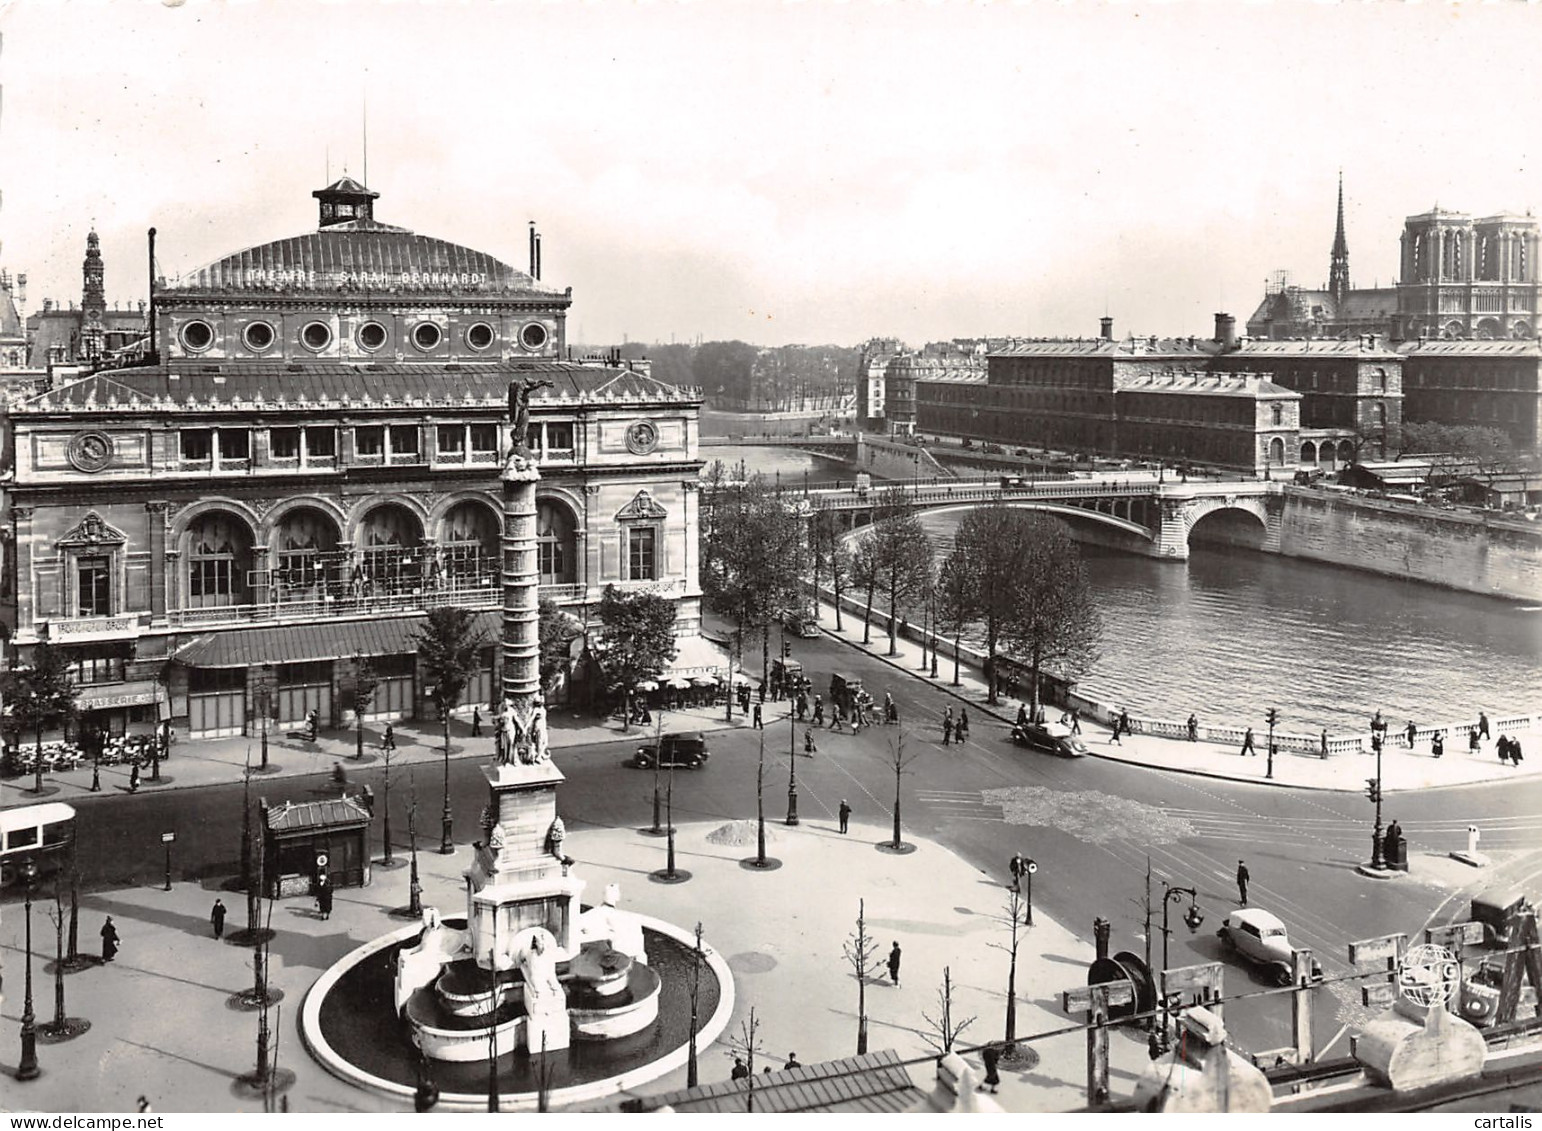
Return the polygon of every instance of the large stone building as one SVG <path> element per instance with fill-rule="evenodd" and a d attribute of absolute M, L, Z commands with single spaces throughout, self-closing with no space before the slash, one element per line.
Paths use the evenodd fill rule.
<path fill-rule="evenodd" d="M 1542 303 L 1542 281 L 1538 277 L 1539 229 L 1533 216 L 1501 214 L 1480 218 L 1438 208 L 1406 219 L 1401 240 L 1399 281 L 1389 288 L 1353 288 L 1350 282 L 1341 182 L 1339 190 L 1338 216 L 1327 287 L 1316 291 L 1290 285 L 1282 272 L 1267 286 L 1263 301 L 1247 322 L 1248 335 L 1259 338 L 1348 337 L 1373 333 L 1398 341 L 1426 338 L 1493 340 L 1525 340 L 1537 337 Z"/>
<path fill-rule="evenodd" d="M 253 732 L 260 703 L 269 698 L 276 725 L 295 724 L 314 708 L 324 723 L 343 721 L 340 688 L 362 655 L 384 676 L 371 714 L 399 718 L 429 709 L 412 637 L 430 607 L 452 604 L 478 609 L 487 647 L 464 703 L 491 703 L 497 687 L 501 511 L 498 474 L 510 449 L 508 382 L 529 377 L 552 382 L 534 395 L 529 441 L 543 472 L 537 507 L 542 590 L 582 616 L 607 584 L 662 592 L 678 601 L 682 671 L 693 664 L 700 610 L 696 555 L 699 395 L 620 366 L 590 366 L 563 361 L 570 292 L 541 283 L 534 233 L 528 273 L 483 252 L 375 221 L 375 194 L 347 177 L 314 194 L 321 204 L 319 229 L 235 252 L 181 278 L 157 280 L 151 295 L 151 348 L 141 364 L 69 379 L 8 408 L 5 613 L 23 657 L 41 639 L 68 650 L 86 710 L 115 732 L 167 718 L 195 737 Z"/>
<path fill-rule="evenodd" d="M 1488 427 L 1504 430 L 1516 450 L 1542 454 L 1542 348 L 1537 341 L 1463 341 L 1428 339 L 1401 345 L 1405 419 L 1412 421 Z"/>

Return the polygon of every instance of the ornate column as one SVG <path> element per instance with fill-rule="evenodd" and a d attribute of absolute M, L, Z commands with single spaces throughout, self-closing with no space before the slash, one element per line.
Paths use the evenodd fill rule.
<path fill-rule="evenodd" d="M 17 584 L 16 598 L 18 630 L 33 628 L 36 614 L 35 600 L 36 582 L 34 573 L 32 523 L 35 508 L 28 506 L 11 506 L 11 513 L 14 524 L 14 549 Z"/>
<path fill-rule="evenodd" d="M 503 695 L 513 704 L 516 715 L 524 717 L 532 706 L 539 688 L 538 599 L 538 570 L 535 491 L 540 476 L 536 463 L 518 436 L 516 449 L 509 457 L 502 474 L 503 509 L 502 562 L 503 613 L 502 622 Z"/>

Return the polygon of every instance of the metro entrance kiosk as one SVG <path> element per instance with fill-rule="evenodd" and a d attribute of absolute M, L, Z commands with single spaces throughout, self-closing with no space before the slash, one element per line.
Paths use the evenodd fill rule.
<path fill-rule="evenodd" d="M 368 840 L 373 816 L 361 801 L 352 796 L 336 799 L 269 806 L 265 800 L 261 802 L 264 895 L 277 898 L 311 893 L 324 874 L 326 884 L 334 888 L 365 886 L 371 882 L 372 874 Z"/>

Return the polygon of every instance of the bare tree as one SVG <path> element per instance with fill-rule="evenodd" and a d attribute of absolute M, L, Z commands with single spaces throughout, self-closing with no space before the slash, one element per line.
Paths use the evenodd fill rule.
<path fill-rule="evenodd" d="M 866 1054 L 868 1047 L 868 1019 L 865 1006 L 865 990 L 870 970 L 874 967 L 879 946 L 866 932 L 865 919 L 865 900 L 859 900 L 859 914 L 856 921 L 856 928 L 843 945 L 843 954 L 851 966 L 858 985 L 858 1020 L 857 1055 Z"/>
<path fill-rule="evenodd" d="M 1010 933 L 1008 942 L 988 942 L 988 946 L 1002 951 L 1009 956 L 1009 962 L 1003 1057 L 1010 1060 L 1015 1054 L 1016 1026 L 1016 996 L 1015 987 L 1019 946 L 1024 936 L 1020 929 L 1022 925 L 1022 895 L 1016 887 L 1008 889 L 1008 898 L 1001 915 L 995 916 L 996 921 L 1009 928 Z"/>
<path fill-rule="evenodd" d="M 959 1021 L 954 1021 L 952 1000 L 953 992 L 950 968 L 945 966 L 943 983 L 938 992 L 939 1015 L 935 1017 L 923 1011 L 923 1018 L 930 1027 L 930 1031 L 920 1035 L 940 1056 L 949 1053 L 957 1037 L 977 1019 L 974 1015 Z"/>
<path fill-rule="evenodd" d="M 891 848 L 897 852 L 904 847 L 901 832 L 901 779 L 908 766 L 921 755 L 917 753 L 906 756 L 905 750 L 906 733 L 902 728 L 895 737 L 889 739 L 890 760 L 894 768 L 895 778 L 895 796 L 893 812 L 893 827 Z"/>
<path fill-rule="evenodd" d="M 698 1012 L 701 970 L 706 956 L 702 943 L 703 935 L 703 925 L 699 920 L 695 926 L 695 939 L 692 954 L 692 979 L 689 992 L 690 1002 L 690 1023 L 687 1077 L 687 1086 L 695 1088 L 698 1084 Z"/>
<path fill-rule="evenodd" d="M 754 1097 L 756 1077 L 755 1070 L 755 1059 L 757 1054 L 765 1052 L 760 1043 L 759 1024 L 755 1008 L 751 1007 L 748 1018 L 741 1023 L 739 1036 L 727 1042 L 729 1055 L 743 1059 L 748 1069 L 746 1104 L 746 1112 L 754 1112 Z"/>

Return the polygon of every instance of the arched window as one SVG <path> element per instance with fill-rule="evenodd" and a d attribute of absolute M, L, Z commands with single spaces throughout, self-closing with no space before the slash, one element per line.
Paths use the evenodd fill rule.
<path fill-rule="evenodd" d="M 1268 462 L 1272 465 L 1282 465 L 1284 462 L 1284 445 L 1281 438 L 1275 437 L 1269 442 L 1268 449 Z"/>
<path fill-rule="evenodd" d="M 248 603 L 248 572 L 251 567 L 252 534 L 246 523 L 235 516 L 224 512 L 210 512 L 197 517 L 188 529 L 186 546 L 188 606 L 192 608 L 228 607 Z"/>
<path fill-rule="evenodd" d="M 487 588 L 497 584 L 499 576 L 499 544 L 501 532 L 500 520 L 490 506 L 474 501 L 465 501 L 455 505 L 445 516 L 441 538 L 445 569 L 451 586 Z"/>
<path fill-rule="evenodd" d="M 393 594 L 410 592 L 419 587 L 430 571 L 426 569 L 422 549 L 422 529 L 417 517 L 404 506 L 392 503 L 375 508 L 366 515 L 359 529 L 358 538 L 362 551 L 360 565 L 350 580 L 357 596 L 362 590 L 372 594 Z"/>
<path fill-rule="evenodd" d="M 343 582 L 344 563 L 337 547 L 340 537 L 337 526 L 328 515 L 311 507 L 299 507 L 286 513 L 275 529 L 271 548 L 274 565 L 270 599 L 276 601 L 316 599 L 328 592 L 336 592 Z"/>
<path fill-rule="evenodd" d="M 572 584 L 576 582 L 575 538 L 575 523 L 571 512 L 557 501 L 537 500 L 537 542 L 540 583 L 545 584 Z"/>

